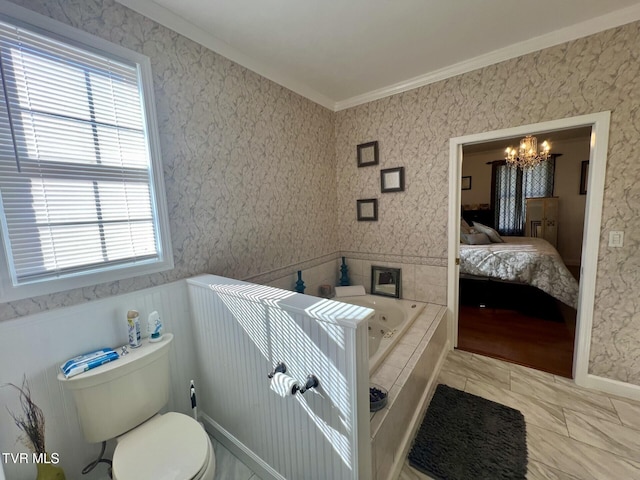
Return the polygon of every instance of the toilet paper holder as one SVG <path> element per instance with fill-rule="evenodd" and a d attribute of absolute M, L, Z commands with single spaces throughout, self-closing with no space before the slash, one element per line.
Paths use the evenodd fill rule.
<path fill-rule="evenodd" d="M 285 366 L 284 362 L 279 362 L 276 366 L 272 372 L 267 375 L 269 379 L 273 378 L 276 373 L 286 373 L 287 369 L 286 364 Z"/>
<path fill-rule="evenodd" d="M 293 393 L 299 393 L 303 394 L 311 388 L 317 388 L 319 385 L 319 380 L 315 374 L 309 374 L 303 387 L 296 385 L 293 388 Z M 273 378 L 276 373 L 286 374 L 287 368 L 284 362 L 279 362 L 274 369 L 274 370 L 267 375 L 269 379 Z"/>

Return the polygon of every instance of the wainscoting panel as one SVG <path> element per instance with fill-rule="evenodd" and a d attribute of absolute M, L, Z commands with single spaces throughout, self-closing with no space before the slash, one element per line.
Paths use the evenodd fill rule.
<path fill-rule="evenodd" d="M 199 406 L 213 434 L 226 444 L 235 445 L 234 453 L 243 452 L 250 458 L 245 463 L 262 466 L 257 473 L 271 478 L 344 479 L 368 478 L 371 453 L 368 424 L 368 364 L 366 356 L 366 322 L 371 310 L 274 288 L 209 275 L 187 280 L 194 327 L 195 350 L 201 371 Z M 303 384 L 308 374 L 315 374 L 320 380 L 320 388 L 283 398 L 271 390 L 268 374 L 279 361 L 287 365 L 287 374 Z"/>

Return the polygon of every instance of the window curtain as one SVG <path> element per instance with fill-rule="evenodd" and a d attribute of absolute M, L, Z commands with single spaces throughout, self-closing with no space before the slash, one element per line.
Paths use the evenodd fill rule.
<path fill-rule="evenodd" d="M 507 165 L 505 160 L 492 162 L 492 198 L 496 229 L 501 235 L 512 236 L 523 236 L 526 214 L 526 198 L 533 198 L 553 196 L 555 165 L 555 156 L 533 168 L 525 171 Z"/>

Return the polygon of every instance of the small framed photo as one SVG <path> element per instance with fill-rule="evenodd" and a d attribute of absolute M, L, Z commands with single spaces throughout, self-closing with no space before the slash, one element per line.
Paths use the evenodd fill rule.
<path fill-rule="evenodd" d="M 376 165 L 379 163 L 378 143 L 376 140 L 371 142 L 365 143 L 357 145 L 357 166 L 362 167 Z"/>
<path fill-rule="evenodd" d="M 381 170 L 381 192 L 383 193 L 404 191 L 405 184 L 404 181 L 404 167 L 397 167 L 395 168 L 385 169 Z"/>
<path fill-rule="evenodd" d="M 378 221 L 378 199 L 362 199 L 357 201 L 357 221 Z"/>
<path fill-rule="evenodd" d="M 587 191 L 588 179 L 589 161 L 587 160 L 581 162 L 581 169 L 580 184 L 579 195 L 586 195 Z"/>
<path fill-rule="evenodd" d="M 472 177 L 470 176 L 464 176 L 462 177 L 461 190 L 471 190 L 472 182 Z"/>

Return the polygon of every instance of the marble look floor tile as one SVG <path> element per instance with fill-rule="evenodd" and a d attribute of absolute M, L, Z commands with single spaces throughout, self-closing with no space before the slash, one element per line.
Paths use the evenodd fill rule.
<path fill-rule="evenodd" d="M 580 480 L 579 478 L 546 465 L 538 461 L 528 460 L 527 480 Z"/>
<path fill-rule="evenodd" d="M 585 387 L 578 386 L 573 379 L 568 378 L 556 375 L 554 375 L 554 381 L 558 384 L 564 385 L 573 389 L 573 390 L 585 392 L 592 392 L 599 393 L 592 389 Z M 607 395 L 604 392 L 600 395 Z"/>
<path fill-rule="evenodd" d="M 615 455 L 611 453 L 533 425 L 527 425 L 527 440 L 529 459 L 543 463 L 552 468 L 569 474 L 584 480 L 603 480 L 640 478 L 640 463 Z"/>
<path fill-rule="evenodd" d="M 554 375 L 549 373 L 538 370 L 517 364 L 509 363 L 509 367 L 511 371 L 517 372 L 523 375 L 530 376 L 542 381 L 550 383 L 555 383 Z"/>
<path fill-rule="evenodd" d="M 640 402 L 635 402 L 630 400 L 615 398 L 610 398 L 613 404 L 623 425 L 640 430 Z"/>
<path fill-rule="evenodd" d="M 640 431 L 635 429 L 591 417 L 587 415 L 567 409 L 565 409 L 565 415 L 568 429 L 571 437 L 579 441 L 627 458 L 640 461 Z"/>
<path fill-rule="evenodd" d="M 452 373 L 500 387 L 509 388 L 510 376 L 510 370 L 505 366 L 497 363 L 487 357 L 477 356 L 465 352 L 462 355 L 458 350 L 448 356 L 443 366 L 443 371 Z"/>
<path fill-rule="evenodd" d="M 220 443 L 216 441 L 214 442 L 214 450 L 216 458 L 216 466 L 214 480 L 248 480 L 255 474 L 251 470 Z"/>
<path fill-rule="evenodd" d="M 520 411 L 524 416 L 527 424 L 533 424 L 565 436 L 568 436 L 562 408 L 539 399 L 529 396 L 469 379 L 466 383 L 465 392 L 502 404 Z"/>
<path fill-rule="evenodd" d="M 467 379 L 466 377 L 449 371 L 442 370 L 439 375 L 438 379 L 438 383 L 444 384 L 450 387 L 460 390 L 464 391 L 466 385 Z"/>
<path fill-rule="evenodd" d="M 537 379 L 530 376 L 523 375 L 515 371 L 511 371 L 511 390 L 515 392 L 530 396 L 562 407 L 589 414 L 605 420 L 620 424 L 618 416 L 609 398 L 606 396 L 593 391 L 581 390 L 573 388 L 567 385 L 557 383 L 551 384 Z"/>

